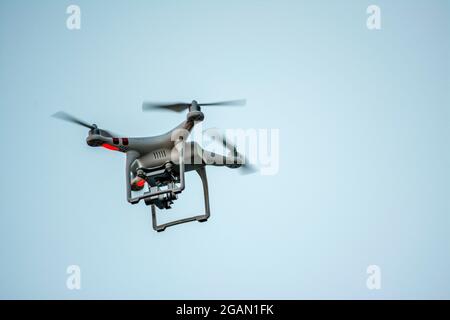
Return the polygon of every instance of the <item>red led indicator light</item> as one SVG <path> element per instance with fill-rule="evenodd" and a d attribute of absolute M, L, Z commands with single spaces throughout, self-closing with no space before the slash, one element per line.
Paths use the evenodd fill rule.
<path fill-rule="evenodd" d="M 105 143 L 101 145 L 103 146 L 101 147 L 103 147 L 109 150 L 118 151 L 119 149 L 119 148 Z"/>
<path fill-rule="evenodd" d="M 136 184 L 136 186 L 141 187 L 143 187 L 145 185 L 145 181 L 146 180 L 143 179 L 139 180 Z"/>

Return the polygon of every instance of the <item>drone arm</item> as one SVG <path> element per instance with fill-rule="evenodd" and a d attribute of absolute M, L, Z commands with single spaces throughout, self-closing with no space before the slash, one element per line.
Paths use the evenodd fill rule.
<path fill-rule="evenodd" d="M 133 201 L 134 199 L 132 198 L 131 189 L 131 176 L 130 178 L 131 172 L 131 166 L 134 161 L 139 157 L 139 153 L 135 151 L 128 151 L 126 154 L 126 189 L 127 201 L 132 204 L 135 204 L 139 201 Z"/>
<path fill-rule="evenodd" d="M 180 138 L 178 137 L 183 137 L 184 140 L 187 140 L 187 136 L 189 135 L 196 124 L 204 120 L 204 114 L 199 110 L 193 110 L 188 113 L 187 116 L 186 120 L 179 124 L 179 125 L 169 132 L 171 136 L 172 141 L 176 141 Z"/>

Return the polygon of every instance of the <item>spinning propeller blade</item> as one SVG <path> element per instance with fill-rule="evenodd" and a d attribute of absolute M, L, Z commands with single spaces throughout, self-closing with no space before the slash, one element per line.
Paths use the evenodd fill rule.
<path fill-rule="evenodd" d="M 242 106 L 246 104 L 246 99 L 241 99 L 239 100 L 233 100 L 216 102 L 208 103 L 198 103 L 194 102 L 190 103 L 178 102 L 167 103 L 155 102 L 144 102 L 142 107 L 143 111 L 147 111 L 157 109 L 165 109 L 176 112 L 181 112 L 187 109 L 194 103 L 201 107 L 204 106 Z"/>
<path fill-rule="evenodd" d="M 244 99 L 241 99 L 237 100 L 222 101 L 218 102 L 208 103 L 198 104 L 201 106 L 243 106 L 246 104 L 246 100 Z"/>
<path fill-rule="evenodd" d="M 96 127 L 97 126 L 88 123 L 75 117 L 74 116 L 62 111 L 59 111 L 52 115 L 52 117 L 69 122 L 80 125 L 87 128 L 91 129 L 95 129 Z"/>
<path fill-rule="evenodd" d="M 52 115 L 52 117 L 82 126 L 92 130 L 97 129 L 100 134 L 106 136 L 113 137 L 117 137 L 122 136 L 108 130 L 100 129 L 98 128 L 96 124 L 91 124 L 63 111 L 59 111 Z"/>
<path fill-rule="evenodd" d="M 212 138 L 218 138 L 227 149 L 232 153 L 234 157 L 237 157 L 243 160 L 240 168 L 242 174 L 250 174 L 259 171 L 257 167 L 249 163 L 248 159 L 243 155 L 241 153 L 237 152 L 237 148 L 236 145 L 226 138 L 219 130 L 216 129 L 212 130 L 206 130 L 202 132 Z"/>
<path fill-rule="evenodd" d="M 165 109 L 176 112 L 181 112 L 189 108 L 190 104 L 182 103 L 181 102 L 169 103 L 148 102 L 144 102 L 142 107 L 143 111 L 148 111 L 156 109 Z"/>

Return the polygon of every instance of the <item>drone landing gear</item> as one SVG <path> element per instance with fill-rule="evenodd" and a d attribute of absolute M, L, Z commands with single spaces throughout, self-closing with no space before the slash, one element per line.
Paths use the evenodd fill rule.
<path fill-rule="evenodd" d="M 156 204 L 151 204 L 152 221 L 153 229 L 158 232 L 166 231 L 164 230 L 169 227 L 180 224 L 195 221 L 201 222 L 205 222 L 209 219 L 210 215 L 209 197 L 208 190 L 208 186 L 206 174 L 206 171 L 204 167 L 196 170 L 200 177 L 202 181 L 202 183 L 204 194 L 205 213 L 204 214 L 182 219 L 177 220 L 163 224 L 158 225 L 157 221 L 156 210 Z"/>

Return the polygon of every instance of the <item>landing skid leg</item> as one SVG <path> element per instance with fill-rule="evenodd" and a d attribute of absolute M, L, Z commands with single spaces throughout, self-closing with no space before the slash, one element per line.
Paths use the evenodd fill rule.
<path fill-rule="evenodd" d="M 204 214 L 182 219 L 159 225 L 157 224 L 156 205 L 151 205 L 152 221 L 153 229 L 158 232 L 164 231 L 168 227 L 180 224 L 194 221 L 205 222 L 209 219 L 210 215 L 209 195 L 206 171 L 204 167 L 200 168 L 197 171 L 202 181 L 204 196 L 205 212 Z"/>

